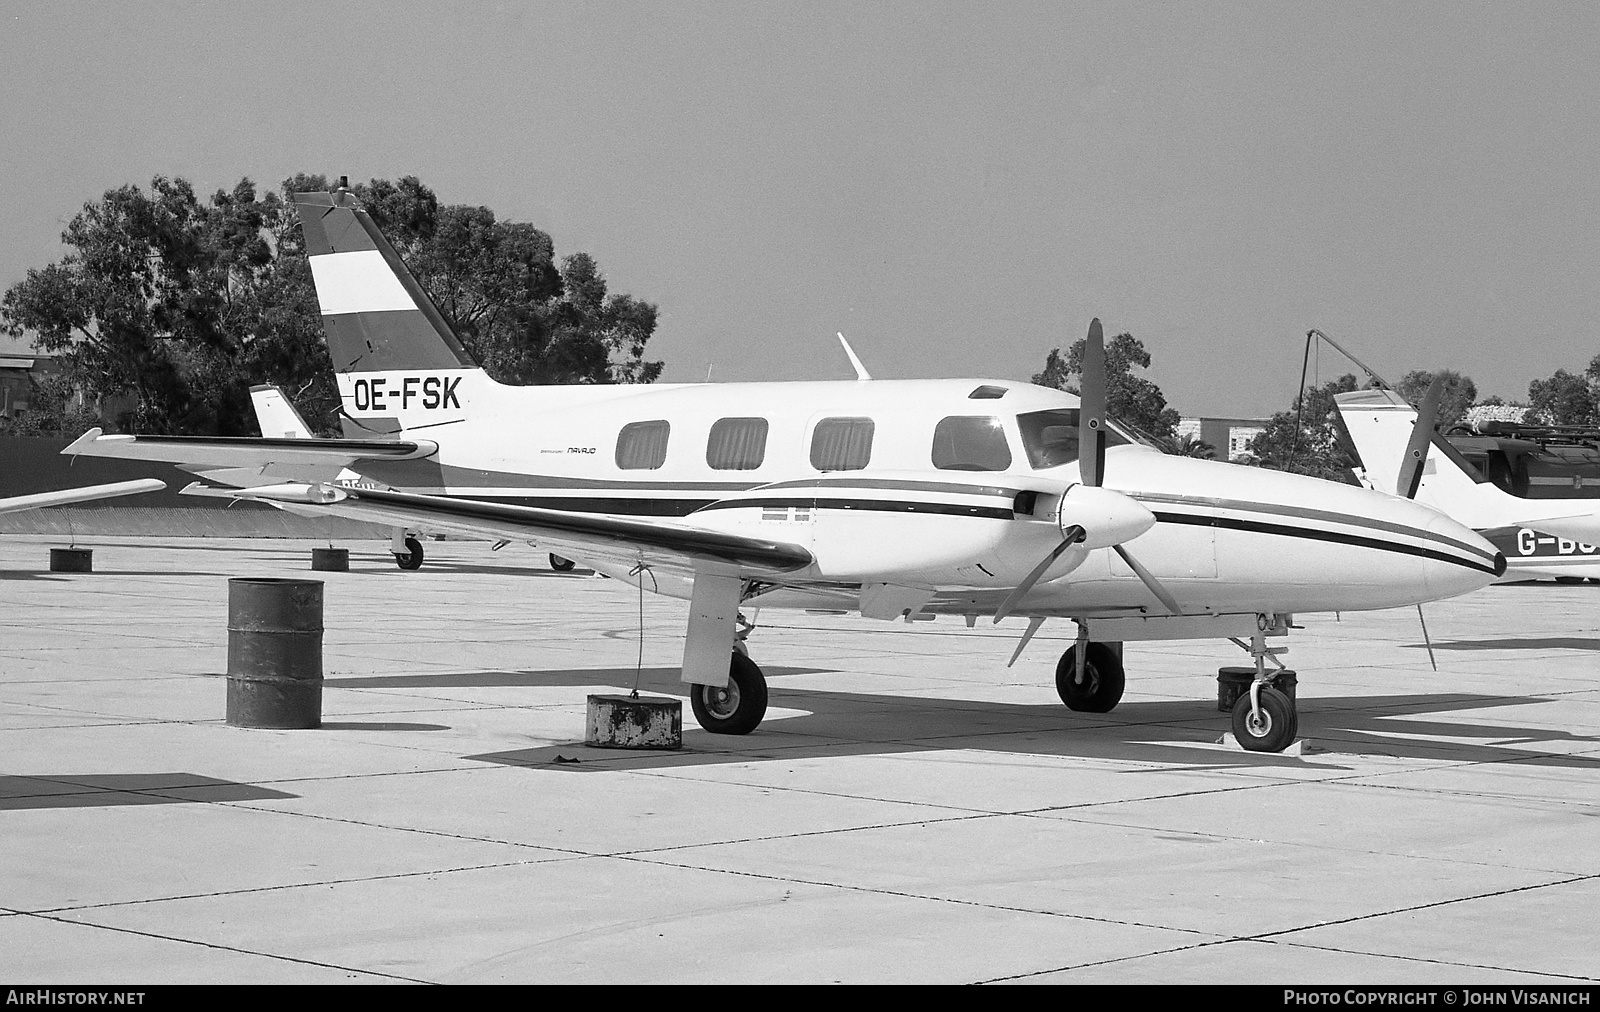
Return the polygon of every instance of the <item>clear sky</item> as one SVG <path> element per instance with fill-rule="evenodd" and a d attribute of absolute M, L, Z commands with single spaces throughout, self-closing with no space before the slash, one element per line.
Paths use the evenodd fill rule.
<path fill-rule="evenodd" d="M 851 377 L 832 333 L 843 329 L 876 377 L 981 376 L 1026 379 L 1100 315 L 1110 334 L 1131 330 L 1155 357 L 1150 375 L 1183 414 L 1265 415 L 1292 400 L 1305 331 L 1322 328 L 1392 380 L 1414 368 L 1464 370 L 1485 393 L 1524 398 L 1529 380 L 1585 367 L 1600 347 L 1600 6 L 1590 3 L 612 3 L 87 3 L 6 1 L 0 21 L 0 287 L 61 256 L 59 231 L 81 204 L 122 183 L 180 174 L 207 193 L 247 175 L 270 188 L 297 170 L 366 178 L 418 175 L 447 202 L 480 204 L 550 231 L 559 252 L 590 251 L 617 290 L 658 303 L 663 315 L 651 348 L 672 381 Z M 1345 370 L 1324 353 L 1322 378 Z"/>

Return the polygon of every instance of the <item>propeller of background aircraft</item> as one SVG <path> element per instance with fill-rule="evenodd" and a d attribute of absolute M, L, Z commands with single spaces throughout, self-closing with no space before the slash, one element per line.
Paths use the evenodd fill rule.
<path fill-rule="evenodd" d="M 1407 499 L 1415 500 L 1420 488 L 1428 453 L 1433 437 L 1443 389 L 1443 376 L 1436 374 L 1418 407 L 1418 413 L 1397 478 L 1396 490 Z M 1422 607 L 1419 603 L 1417 609 L 1423 635 L 1433 671 L 1438 670 Z"/>
<path fill-rule="evenodd" d="M 1081 485 L 1069 488 L 1061 500 L 1062 515 L 1087 507 L 1105 517 L 1103 525 L 1086 519 L 1087 525 L 1075 524 L 1063 526 L 1063 538 L 1002 602 L 993 617 L 996 624 L 1008 616 L 1066 550 L 1082 541 L 1088 548 L 1112 547 L 1171 615 L 1182 615 L 1182 609 L 1167 590 L 1123 545 L 1152 527 L 1155 518 L 1140 504 L 1126 495 L 1101 487 L 1105 471 L 1107 383 L 1103 331 L 1099 318 L 1091 321 L 1082 360 L 1079 417 L 1079 456 Z"/>
<path fill-rule="evenodd" d="M 1418 414 L 1397 479 L 1396 490 L 1405 498 L 1414 500 L 1419 492 L 1429 447 L 1433 438 L 1436 421 L 1442 395 L 1443 376 L 1436 375 L 1425 393 L 1418 410 Z"/>

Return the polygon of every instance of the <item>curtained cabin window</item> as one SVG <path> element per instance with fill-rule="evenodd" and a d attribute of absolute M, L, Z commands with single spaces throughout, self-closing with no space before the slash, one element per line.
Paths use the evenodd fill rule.
<path fill-rule="evenodd" d="M 670 432 L 670 425 L 665 419 L 631 423 L 623 427 L 618 437 L 615 455 L 616 464 L 619 469 L 658 469 L 664 464 Z"/>
<path fill-rule="evenodd" d="M 865 468 L 870 460 L 875 427 L 872 418 L 824 418 L 815 426 L 810 451 L 810 461 L 813 467 L 821 471 L 855 470 Z"/>
<path fill-rule="evenodd" d="M 763 464 L 768 431 L 767 419 L 756 417 L 721 418 L 711 426 L 705 459 L 711 468 L 721 470 L 755 470 Z"/>

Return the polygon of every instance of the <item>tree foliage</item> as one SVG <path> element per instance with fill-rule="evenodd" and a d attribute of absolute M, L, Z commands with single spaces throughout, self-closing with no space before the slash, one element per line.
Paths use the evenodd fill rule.
<path fill-rule="evenodd" d="M 1346 374 L 1321 386 L 1304 390 L 1296 397 L 1289 411 L 1274 413 L 1264 429 L 1251 443 L 1251 453 L 1260 466 L 1337 481 L 1354 482 L 1350 471 L 1353 461 L 1341 446 L 1334 418 L 1336 394 L 1357 390 L 1356 376 Z"/>
<path fill-rule="evenodd" d="M 1437 425 L 1444 427 L 1460 422 L 1467 410 L 1477 401 L 1477 389 L 1472 379 L 1452 370 L 1441 370 L 1437 375 L 1443 378 Z M 1394 390 L 1414 405 L 1419 405 L 1435 377 L 1435 373 L 1423 370 L 1408 372 L 1396 385 Z"/>
<path fill-rule="evenodd" d="M 323 176 L 298 175 L 284 182 L 280 193 L 259 194 L 249 178 L 202 201 L 187 180 L 157 176 L 147 192 L 132 184 L 108 191 L 73 217 L 62 236 L 68 252 L 58 263 L 30 271 L 0 299 L 0 328 L 57 356 L 70 395 L 43 389 L 34 400 L 65 428 L 83 420 L 70 414 L 85 405 L 110 426 L 145 432 L 242 435 L 255 430 L 247 388 L 261 382 L 282 386 L 316 430 L 336 432 L 338 399 L 297 216 L 287 198 L 293 192 L 328 188 Z M 651 382 L 663 367 L 642 357 L 658 318 L 655 305 L 625 295 L 608 295 L 606 280 L 591 256 L 575 252 L 556 265 L 552 238 L 530 224 L 498 221 L 488 207 L 445 205 L 415 177 L 373 181 L 353 189 L 472 353 L 493 377 L 507 383 Z"/>
<path fill-rule="evenodd" d="M 1600 355 L 1596 355 L 1583 374 L 1574 374 L 1560 368 L 1548 379 L 1531 381 L 1529 387 L 1529 410 L 1526 421 L 1547 425 L 1600 425 Z"/>
<path fill-rule="evenodd" d="M 1112 417 L 1169 444 L 1175 442 L 1175 429 L 1180 419 L 1179 412 L 1167 406 L 1165 397 L 1154 382 L 1132 373 L 1135 368 L 1144 369 L 1150 367 L 1151 357 L 1141 342 L 1127 332 L 1114 337 L 1106 346 L 1107 413 Z M 1080 339 L 1070 347 L 1065 358 L 1058 347 L 1050 351 L 1043 371 L 1031 377 L 1034 384 L 1078 393 L 1086 340 Z"/>

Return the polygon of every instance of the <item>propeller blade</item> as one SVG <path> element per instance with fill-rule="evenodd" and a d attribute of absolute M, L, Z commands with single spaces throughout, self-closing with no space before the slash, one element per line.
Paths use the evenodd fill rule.
<path fill-rule="evenodd" d="M 996 611 L 993 620 L 996 624 L 1009 615 L 1045 573 L 1068 548 L 1084 539 L 1086 533 L 1082 527 L 1072 525 L 1063 532 L 1063 539 L 1023 580 L 1006 598 Z"/>
<path fill-rule="evenodd" d="M 1080 470 L 1082 484 L 1095 487 L 1102 485 L 1105 454 L 1105 422 L 1107 391 L 1103 330 L 1099 318 L 1091 320 L 1082 360 L 1080 387 Z"/>
<path fill-rule="evenodd" d="M 1161 583 L 1120 544 L 1111 546 L 1123 560 L 1167 610 L 1171 615 L 1183 615 L 1181 607 Z"/>
<path fill-rule="evenodd" d="M 1405 453 L 1397 480 L 1396 491 L 1407 499 L 1414 499 L 1419 491 L 1429 447 L 1431 443 L 1442 394 L 1443 377 L 1436 375 L 1427 390 L 1418 410 L 1418 416 Z"/>

